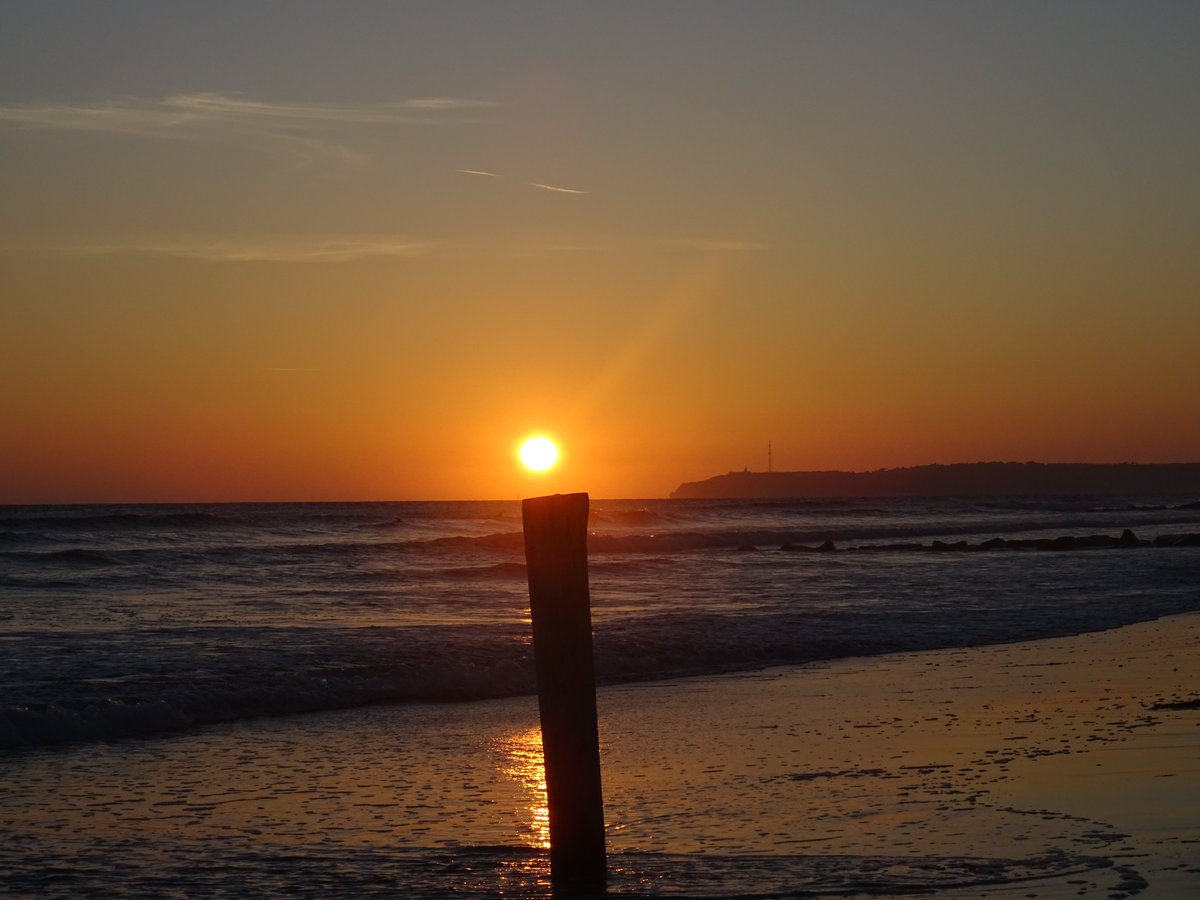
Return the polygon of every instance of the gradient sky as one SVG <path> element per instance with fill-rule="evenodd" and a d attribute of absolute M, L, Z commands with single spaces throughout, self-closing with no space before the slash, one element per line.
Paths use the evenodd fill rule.
<path fill-rule="evenodd" d="M 756 3 L 25 2 L 0 1 L 0 502 L 506 498 L 584 489 L 599 497 L 663 496 L 681 482 L 745 467 L 765 470 L 770 440 L 776 469 L 856 469 L 983 460 L 1200 461 L 1200 2 L 812 2 Z M 514 459 L 516 441 L 535 430 L 558 437 L 565 456 L 550 476 L 523 475 Z"/>

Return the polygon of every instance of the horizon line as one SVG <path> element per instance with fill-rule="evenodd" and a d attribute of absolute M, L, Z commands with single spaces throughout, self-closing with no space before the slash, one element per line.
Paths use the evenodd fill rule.
<path fill-rule="evenodd" d="M 983 461 L 948 463 L 930 463 L 863 470 L 821 469 L 761 471 L 747 469 L 735 470 L 694 481 L 680 481 L 674 490 L 655 496 L 594 496 L 587 492 L 590 500 L 627 502 L 654 501 L 687 502 L 697 498 L 678 498 L 671 496 L 684 484 L 696 484 L 733 475 L 778 476 L 813 474 L 867 475 L 916 469 L 1006 465 L 1023 466 L 1145 467 L 1200 466 L 1200 461 L 1148 462 L 1056 462 L 987 460 Z M 58 507 L 226 505 L 284 505 L 351 504 L 517 502 L 529 498 L 524 495 L 514 497 L 458 498 L 452 497 L 409 499 L 231 499 L 221 500 L 185 499 L 152 500 L 12 501 L 0 500 L 0 508 L 27 507 Z M 746 497 L 721 499 L 782 499 Z"/>

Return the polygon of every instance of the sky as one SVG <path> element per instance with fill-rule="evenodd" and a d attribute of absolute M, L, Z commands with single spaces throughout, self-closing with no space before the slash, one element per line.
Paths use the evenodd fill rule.
<path fill-rule="evenodd" d="M 782 470 L 874 468 L 979 461 L 1200 462 L 1200 3 L 1184 2 L 403 2 L 0 1 L 0 503 L 492 499 L 585 489 L 595 497 L 663 497 L 681 482 L 745 468 Z M 519 467 L 515 447 L 536 432 L 560 442 L 560 464 L 538 476 Z"/>

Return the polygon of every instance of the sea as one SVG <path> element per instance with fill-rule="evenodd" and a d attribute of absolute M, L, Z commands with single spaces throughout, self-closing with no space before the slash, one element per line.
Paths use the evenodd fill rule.
<path fill-rule="evenodd" d="M 519 501 L 257 504 L 0 506 L 0 774 L 32 758 L 65 761 L 89 748 L 148 747 L 257 721 L 298 721 L 338 710 L 422 706 L 454 711 L 536 693 Z M 1107 629 L 1200 609 L 1200 545 L 1200 507 L 1192 496 L 1125 498 L 1045 497 L 774 500 L 591 500 L 588 549 L 597 682 L 602 686 L 643 684 L 890 653 L 1013 642 Z M 64 882 L 75 896 L 108 894 L 77 873 Z M 455 893 L 504 896 L 495 884 L 462 883 Z M 433 853 L 416 867 L 443 865 Z M 685 865 L 702 872 L 703 854 Z"/>

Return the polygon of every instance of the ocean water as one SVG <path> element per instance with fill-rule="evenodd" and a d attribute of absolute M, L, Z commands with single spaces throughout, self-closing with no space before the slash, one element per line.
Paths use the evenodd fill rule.
<path fill-rule="evenodd" d="M 11 507 L 0 509 L 0 747 L 8 750 L 181 731 L 213 723 L 385 703 L 473 700 L 533 693 L 534 686 L 519 504 L 512 502 L 449 502 L 171 506 Z M 601 684 L 751 669 L 827 658 L 1011 641 L 1094 630 L 1200 608 L 1200 552 L 1194 547 L 934 552 L 910 545 L 1133 532 L 1145 543 L 1165 535 L 1200 531 L 1200 510 L 1183 508 L 1191 498 L 1153 498 L 1135 503 L 1064 500 L 743 502 L 721 501 L 592 501 L 589 562 L 598 673 Z M 828 539 L 839 550 L 829 553 L 780 550 L 784 545 L 818 546 Z"/>
<path fill-rule="evenodd" d="M 140 754 L 164 741 L 201 740 L 265 719 L 295 728 L 338 709 L 438 707 L 454 717 L 472 701 L 526 696 L 535 692 L 519 503 L 497 502 L 0 507 L 0 769 L 79 758 L 80 748 L 134 747 Z M 799 501 L 592 501 L 589 562 L 598 679 L 602 685 L 627 685 L 875 654 L 1000 643 L 1100 630 L 1200 608 L 1200 548 L 1172 537 L 1200 532 L 1200 512 L 1191 496 L 1136 499 L 1063 498 L 1029 500 L 1008 498 Z M 459 848 L 451 865 L 443 854 L 410 847 L 378 864 L 417 880 L 436 870 L 443 885 L 470 895 L 512 894 L 511 854 L 498 856 L 485 847 Z M 699 895 L 730 866 L 726 858 L 685 855 L 659 858 Z M 1137 540 L 1083 550 L 1015 543 L 1070 535 L 1118 537 L 1128 528 Z M 214 878 L 241 866 L 270 878 L 279 859 L 253 856 L 214 864 Z M 470 877 L 446 876 L 438 866 L 461 865 L 464 855 L 476 854 Z M 298 865 L 327 873 L 316 851 Z M 1013 543 L 976 550 L 994 537 Z M 769 870 L 786 881 L 776 858 Z"/>

